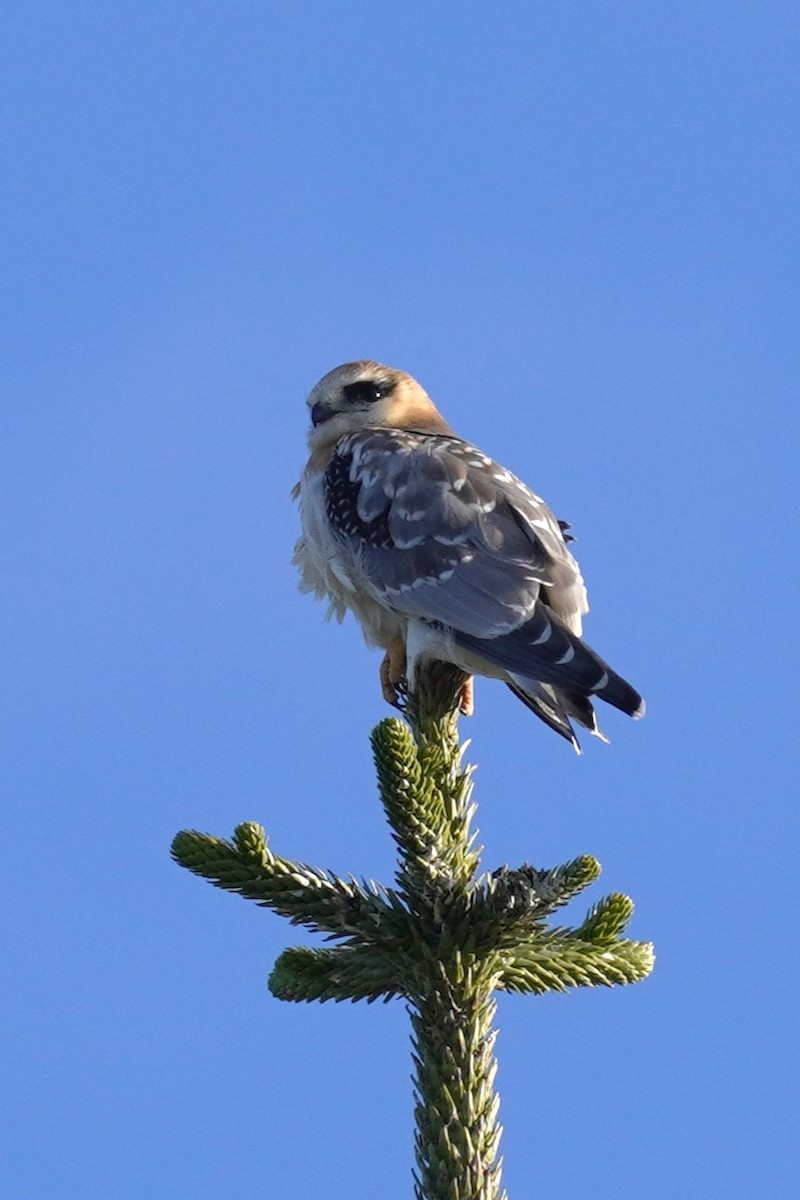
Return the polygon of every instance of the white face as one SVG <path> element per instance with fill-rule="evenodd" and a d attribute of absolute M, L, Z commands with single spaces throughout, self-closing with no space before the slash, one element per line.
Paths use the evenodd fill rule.
<path fill-rule="evenodd" d="M 345 418 L 348 430 L 359 425 L 386 424 L 390 406 L 412 381 L 403 373 L 372 361 L 361 361 L 341 365 L 325 375 L 311 391 L 308 400 L 312 423 L 315 428 L 333 421 L 338 427 L 345 423 L 337 418 Z"/>
<path fill-rule="evenodd" d="M 308 399 L 312 423 L 308 441 L 313 452 L 328 447 L 344 436 L 366 428 L 402 428 L 452 436 L 453 432 L 438 412 L 424 389 L 409 374 L 378 363 L 364 360 L 345 364 L 328 373 L 313 389 Z"/>

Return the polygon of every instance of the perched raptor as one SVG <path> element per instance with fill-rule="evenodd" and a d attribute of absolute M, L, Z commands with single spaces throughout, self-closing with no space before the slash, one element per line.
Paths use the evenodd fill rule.
<path fill-rule="evenodd" d="M 413 690 L 417 663 L 427 658 L 453 663 L 470 677 L 462 698 L 462 710 L 471 711 L 471 676 L 499 677 L 544 722 L 579 749 L 572 720 L 601 737 L 592 705 L 595 696 L 636 718 L 645 712 L 641 696 L 581 640 L 582 617 L 588 607 L 584 582 L 567 542 L 566 525 L 555 518 L 544 501 L 507 470 L 455 434 L 421 386 L 408 374 L 368 360 L 343 364 L 326 375 L 310 392 L 310 457 L 299 485 L 303 533 L 294 556 L 302 574 L 302 588 L 330 600 L 330 613 L 341 619 L 349 609 L 357 616 L 367 642 L 387 651 L 380 674 L 386 699 L 396 702 L 401 682 Z"/>

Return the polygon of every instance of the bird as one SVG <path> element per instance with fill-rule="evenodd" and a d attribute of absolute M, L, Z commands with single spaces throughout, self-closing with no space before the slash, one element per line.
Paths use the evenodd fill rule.
<path fill-rule="evenodd" d="M 301 573 L 300 588 L 328 601 L 328 616 L 341 620 L 349 610 L 357 618 L 367 643 L 386 651 L 379 675 L 385 699 L 399 707 L 402 695 L 413 691 L 421 664 L 432 660 L 452 664 L 465 674 L 460 706 L 466 714 L 473 709 L 472 679 L 476 675 L 502 680 L 531 711 L 581 753 L 574 723 L 607 742 L 599 728 L 592 700 L 599 699 L 635 718 L 644 715 L 643 697 L 582 640 L 582 619 L 588 610 L 586 587 L 570 544 L 569 524 L 558 520 L 544 501 L 511 472 L 455 433 L 421 385 L 410 374 L 371 360 L 357 360 L 332 369 L 311 390 L 307 402 L 310 412 L 309 459 L 293 494 L 299 498 L 302 530 L 293 558 Z"/>

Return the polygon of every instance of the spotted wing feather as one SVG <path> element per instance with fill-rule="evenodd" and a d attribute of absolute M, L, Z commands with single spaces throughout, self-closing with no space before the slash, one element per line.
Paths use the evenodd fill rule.
<path fill-rule="evenodd" d="M 585 589 L 577 565 L 566 545 L 560 525 L 545 504 L 520 481 L 468 443 L 454 437 L 419 434 L 409 431 L 374 429 L 346 437 L 338 445 L 324 479 L 327 516 L 363 585 L 381 602 L 401 613 L 452 627 L 472 637 L 493 639 L 510 633 L 533 617 L 541 594 L 566 625 L 579 633 L 581 615 L 586 609 Z"/>

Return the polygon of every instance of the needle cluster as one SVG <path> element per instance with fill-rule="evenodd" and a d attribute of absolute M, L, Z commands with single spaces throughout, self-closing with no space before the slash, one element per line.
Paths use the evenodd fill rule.
<path fill-rule="evenodd" d="M 268 980 L 273 995 L 282 1000 L 386 1000 L 403 996 L 409 1005 L 413 1030 L 416 1103 L 416 1200 L 505 1200 L 500 1184 L 498 1098 L 494 1088 L 495 992 L 504 991 L 540 994 L 578 987 L 632 983 L 647 977 L 653 966 L 652 946 L 621 936 L 634 908 L 629 898 L 616 892 L 595 903 L 582 923 L 572 928 L 550 922 L 555 912 L 597 879 L 601 868 L 589 855 L 550 870 L 524 865 L 482 873 L 473 820 L 471 769 L 463 765 L 456 717 L 460 679 L 454 669 L 435 664 L 408 699 L 405 720 L 394 716 L 383 720 L 371 734 L 381 800 L 399 852 L 394 887 L 338 875 L 272 853 L 262 826 L 248 822 L 237 827 L 231 841 L 188 830 L 178 834 L 171 849 L 177 862 L 221 888 L 239 894 L 337 943 L 323 948 L 295 947 L 282 952 Z"/>

